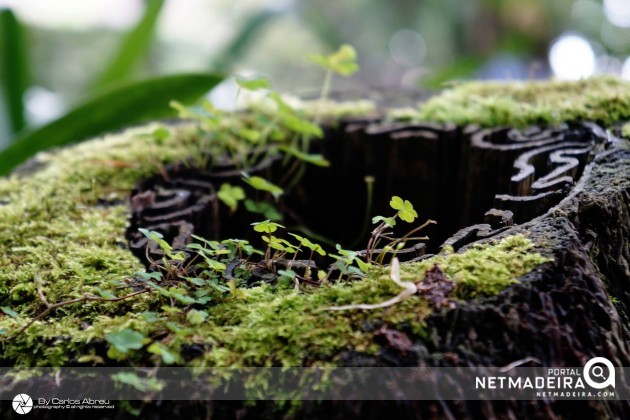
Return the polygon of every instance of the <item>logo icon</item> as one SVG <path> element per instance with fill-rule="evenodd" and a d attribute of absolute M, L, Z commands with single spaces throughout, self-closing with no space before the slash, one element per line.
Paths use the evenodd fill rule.
<path fill-rule="evenodd" d="M 15 412 L 19 414 L 27 414 L 32 410 L 33 406 L 33 400 L 29 395 L 25 394 L 18 394 L 13 398 L 12 406 Z"/>
<path fill-rule="evenodd" d="M 595 389 L 603 389 L 609 386 L 615 387 L 615 369 L 613 364 L 607 359 L 603 357 L 596 357 L 589 360 L 584 367 L 583 375 L 586 382 L 589 386 Z M 605 369 L 599 364 L 603 364 L 606 368 L 607 372 L 605 374 Z M 597 378 L 599 380 L 594 380 L 593 378 Z"/>

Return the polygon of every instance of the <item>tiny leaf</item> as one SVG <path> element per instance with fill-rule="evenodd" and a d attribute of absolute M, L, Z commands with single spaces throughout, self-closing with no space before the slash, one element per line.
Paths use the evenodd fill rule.
<path fill-rule="evenodd" d="M 403 208 L 400 210 L 399 215 L 401 219 L 409 223 L 411 223 L 419 216 L 413 207 L 413 205 L 407 200 L 405 200 L 403 204 Z"/>
<path fill-rule="evenodd" d="M 19 314 L 17 312 L 6 306 L 2 306 L 4 307 L 0 307 L 1 310 L 7 315 L 13 318 L 18 318 L 19 316 Z"/>
<path fill-rule="evenodd" d="M 261 191 L 265 191 L 271 193 L 276 199 L 283 194 L 283 190 L 279 187 L 263 178 L 258 176 L 254 176 L 250 177 L 246 176 L 243 176 L 243 180 L 248 184 L 254 188 Z"/>
<path fill-rule="evenodd" d="M 336 52 L 325 56 L 323 55 L 313 55 L 309 56 L 309 59 L 316 64 L 326 69 L 344 76 L 349 76 L 359 70 L 359 64 L 356 62 L 357 58 L 356 50 L 352 46 L 344 43 Z"/>
<path fill-rule="evenodd" d="M 143 345 L 144 335 L 131 329 L 127 328 L 114 333 L 110 333 L 105 335 L 106 340 L 120 353 L 125 354 L 130 350 L 140 349 Z"/>
<path fill-rule="evenodd" d="M 204 322 L 207 317 L 208 317 L 208 313 L 204 311 L 193 309 L 192 309 L 187 313 L 186 317 L 189 322 L 194 325 L 198 325 Z"/>
<path fill-rule="evenodd" d="M 154 341 L 147 349 L 148 352 L 161 356 L 162 359 L 165 364 L 172 364 L 176 362 L 176 357 L 163 345 Z"/>
<path fill-rule="evenodd" d="M 236 210 L 238 205 L 238 201 L 245 199 L 245 194 L 242 188 L 238 186 L 233 186 L 228 183 L 223 183 L 218 191 L 217 196 L 221 201 L 229 207 L 232 212 Z"/>
<path fill-rule="evenodd" d="M 254 230 L 257 232 L 264 233 L 269 233 L 269 234 L 274 232 L 279 228 L 277 227 L 284 228 L 284 226 L 278 224 L 270 221 L 271 220 L 266 220 L 262 222 L 253 223 L 250 225 L 254 226 Z"/>
<path fill-rule="evenodd" d="M 246 78 L 242 76 L 235 75 L 235 81 L 238 86 L 242 89 L 252 91 L 263 89 L 271 89 L 271 85 L 268 79 L 262 76 L 251 78 Z"/>
<path fill-rule="evenodd" d="M 397 196 L 393 196 L 391 199 L 390 203 L 389 203 L 391 207 L 395 210 L 402 210 L 403 208 L 404 201 L 399 197 Z"/>

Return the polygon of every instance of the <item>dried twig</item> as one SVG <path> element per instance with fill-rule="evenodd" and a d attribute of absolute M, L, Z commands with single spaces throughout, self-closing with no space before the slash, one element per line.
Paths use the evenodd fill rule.
<path fill-rule="evenodd" d="M 407 298 L 417 293 L 417 286 L 411 282 L 402 282 L 400 279 L 400 266 L 398 258 L 393 258 L 391 265 L 390 278 L 399 286 L 405 289 L 400 294 L 389 300 L 376 304 L 362 304 L 328 307 L 324 309 L 329 310 L 339 310 L 362 309 L 368 310 L 388 307 L 401 302 Z"/>
<path fill-rule="evenodd" d="M 16 333 L 7 340 L 12 340 L 18 337 L 32 325 L 36 322 L 44 318 L 52 312 L 61 307 L 87 301 L 93 301 L 114 302 L 123 300 L 145 293 L 150 292 L 150 289 L 145 289 L 114 298 L 104 298 L 95 296 L 91 296 L 85 293 L 81 297 L 53 304 L 50 304 L 47 300 L 39 283 L 38 282 L 37 292 L 39 297 L 46 306 L 46 309 L 30 321 Z"/>

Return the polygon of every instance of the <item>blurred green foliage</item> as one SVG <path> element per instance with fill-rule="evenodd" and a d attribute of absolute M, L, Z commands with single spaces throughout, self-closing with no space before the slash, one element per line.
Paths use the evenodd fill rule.
<path fill-rule="evenodd" d="M 29 66 L 26 29 L 10 9 L 0 10 L 0 93 L 12 137 L 0 154 L 0 175 L 4 175 L 38 151 L 83 140 L 92 136 L 146 120 L 163 117 L 176 116 L 176 111 L 168 106 L 171 100 L 186 103 L 192 103 L 215 87 L 222 79 L 221 75 L 213 73 L 180 73 L 173 75 L 160 75 L 147 79 L 138 79 L 140 65 L 148 59 L 148 54 L 154 41 L 156 29 L 165 1 L 161 0 L 145 0 L 145 10 L 138 22 L 121 38 L 118 47 L 104 67 L 95 75 L 83 94 L 83 101 L 59 118 L 38 128 L 28 127 L 25 115 L 25 95 L 32 82 Z M 276 12 L 264 10 L 253 14 L 244 22 L 213 63 L 209 63 L 208 68 L 230 69 L 231 65 L 243 54 L 262 28 L 276 16 Z"/>
<path fill-rule="evenodd" d="M 165 0 L 147 0 L 146 12 L 139 22 L 124 38 L 121 43 L 119 48 L 104 71 L 97 77 L 94 87 L 106 86 L 126 79 L 133 75 L 134 70 L 142 59 L 146 57 L 154 36 L 155 28 Z"/>
<path fill-rule="evenodd" d="M 25 48 L 24 29 L 11 10 L 2 10 L 0 13 L 0 72 L 1 86 L 4 96 L 10 129 L 13 134 L 23 129 L 26 125 L 23 100 L 24 94 L 29 84 L 29 71 L 27 65 L 27 61 Z"/>
<path fill-rule="evenodd" d="M 132 81 L 174 73 L 219 71 L 223 73 L 252 69 L 277 81 L 275 88 L 310 96 L 321 83 L 321 74 L 308 66 L 306 55 L 326 53 L 346 42 L 357 49 L 361 71 L 344 83 L 343 90 L 355 91 L 418 87 L 431 89 L 442 88 L 452 80 L 478 78 L 546 78 L 552 75 L 547 61 L 551 43 L 563 34 L 575 31 L 589 41 L 595 53 L 599 73 L 620 73 L 624 58 L 630 68 L 630 27 L 615 26 L 607 16 L 601 0 L 468 0 L 464 2 L 451 0 L 394 0 L 387 2 L 372 0 L 349 0 L 341 2 L 322 0 L 285 1 L 281 0 L 231 2 L 227 0 L 200 0 L 189 4 L 172 0 L 142 0 L 144 8 L 136 23 L 124 32 L 83 24 L 80 30 L 42 26 L 36 23 L 22 24 L 11 9 L 0 11 L 0 150 L 15 141 L 26 142 L 33 123 L 47 118 L 33 99 L 51 99 L 62 104 L 84 103 L 116 86 L 133 87 Z M 180 18 L 170 29 L 177 32 L 176 41 L 164 35 L 162 25 L 176 14 Z M 0 169 L 5 172 L 17 163 L 6 161 L 8 155 L 0 155 Z M 103 130 L 118 129 L 124 121 L 108 118 L 110 125 Z M 15 11 L 23 12 L 28 7 L 16 2 Z M 28 8 L 45 10 L 43 4 L 32 3 Z M 77 135 L 64 141 L 81 140 Z M 175 92 L 171 99 L 181 100 Z M 26 150 L 25 142 L 19 148 Z"/>

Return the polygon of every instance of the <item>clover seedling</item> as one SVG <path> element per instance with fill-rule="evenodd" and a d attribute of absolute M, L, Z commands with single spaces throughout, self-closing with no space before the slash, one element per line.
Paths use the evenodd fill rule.
<path fill-rule="evenodd" d="M 387 239 L 390 243 L 384 247 L 380 254 L 379 261 L 382 265 L 385 256 L 388 252 L 399 251 L 404 245 L 405 241 L 414 240 L 425 240 L 429 237 L 412 237 L 412 235 L 435 221 L 429 220 L 422 225 L 412 230 L 402 237 L 398 238 L 391 237 L 387 231 L 396 225 L 396 219 L 399 218 L 408 223 L 412 223 L 418 218 L 418 214 L 414 208 L 412 203 L 397 196 L 393 196 L 390 201 L 390 206 L 398 212 L 392 217 L 376 216 L 371 221 L 378 226 L 373 230 L 366 249 L 367 262 L 372 262 L 372 256 L 377 247 L 378 243 L 383 239 Z"/>
<path fill-rule="evenodd" d="M 245 207 L 248 211 L 253 213 L 262 214 L 264 217 L 273 221 L 278 221 L 282 219 L 282 216 L 278 210 L 270 203 L 264 201 L 256 202 L 250 199 L 245 199 Z"/>
<path fill-rule="evenodd" d="M 404 200 L 397 196 L 393 196 L 390 202 L 390 206 L 395 210 L 399 210 L 395 217 L 397 216 L 408 223 L 412 223 L 418 216 L 417 212 L 414 209 L 412 204 L 408 200 Z"/>
<path fill-rule="evenodd" d="M 156 355 L 160 356 L 165 364 L 172 364 L 177 362 L 177 356 L 170 352 L 168 348 L 162 344 L 157 342 L 153 342 L 147 349 L 148 352 Z"/>
<path fill-rule="evenodd" d="M 270 220 L 266 220 L 262 222 L 260 222 L 252 223 L 253 229 L 257 232 L 270 234 L 274 232 L 279 228 L 283 228 L 285 227 L 281 225 Z"/>
<path fill-rule="evenodd" d="M 296 238 L 299 242 L 298 248 L 299 247 L 304 246 L 309 249 L 311 250 L 311 254 L 308 259 L 312 259 L 312 256 L 314 252 L 316 252 L 321 255 L 325 257 L 326 253 L 322 247 L 318 244 L 312 242 L 307 238 L 298 235 L 296 234 L 290 233 L 288 234 Z"/>
<path fill-rule="evenodd" d="M 298 287 L 298 283 L 294 279 L 296 278 L 297 274 L 296 272 L 290 269 L 286 269 L 288 270 L 278 270 L 279 278 L 278 276 L 278 281 L 283 283 L 292 284 L 290 283 L 295 283 L 296 290 Z"/>
<path fill-rule="evenodd" d="M 236 210 L 238 205 L 238 201 L 245 199 L 245 194 L 242 188 L 238 186 L 234 186 L 228 183 L 223 183 L 217 193 L 217 197 L 225 204 L 229 207 L 232 213 Z"/>
<path fill-rule="evenodd" d="M 294 132 L 299 133 L 307 137 L 313 136 L 319 138 L 323 138 L 323 131 L 319 125 L 312 122 L 303 117 L 292 107 L 283 100 L 279 94 L 273 92 L 268 96 L 278 105 L 277 115 L 278 119 L 290 130 Z"/>
<path fill-rule="evenodd" d="M 255 91 L 263 89 L 271 90 L 271 85 L 268 79 L 263 76 L 258 76 L 251 78 L 247 78 L 239 75 L 235 75 L 234 78 L 236 83 L 240 89 L 251 91 Z"/>
<path fill-rule="evenodd" d="M 230 251 L 229 260 L 237 257 L 242 260 L 244 253 L 249 256 L 253 255 L 255 253 L 260 255 L 264 255 L 262 252 L 254 248 L 247 240 L 232 239 L 222 240 L 221 244 L 225 245 Z"/>
<path fill-rule="evenodd" d="M 307 163 L 322 167 L 329 167 L 331 163 L 320 154 L 311 154 L 305 153 L 293 147 L 287 146 L 280 146 L 279 148 L 283 151 L 289 155 L 292 155 L 301 160 Z"/>
<path fill-rule="evenodd" d="M 283 255 L 287 253 L 295 253 L 299 252 L 299 249 L 295 247 L 290 243 L 284 239 L 275 237 L 270 235 L 269 237 L 262 237 L 263 241 L 267 243 L 270 248 L 280 251 Z"/>
<path fill-rule="evenodd" d="M 279 187 L 263 178 L 258 176 L 250 176 L 246 174 L 243 174 L 243 179 L 246 183 L 254 188 L 254 189 L 271 193 L 276 200 L 283 194 L 283 190 Z"/>
<path fill-rule="evenodd" d="M 344 76 L 348 76 L 353 74 L 360 69 L 357 63 L 357 56 L 356 51 L 350 44 L 342 44 L 337 51 L 328 55 L 310 55 L 309 58 L 311 61 L 327 70 Z"/>
<path fill-rule="evenodd" d="M 395 226 L 396 224 L 395 217 L 376 216 L 372 218 L 372 224 L 376 224 L 380 222 L 384 223 L 387 226 L 391 228 Z"/>

